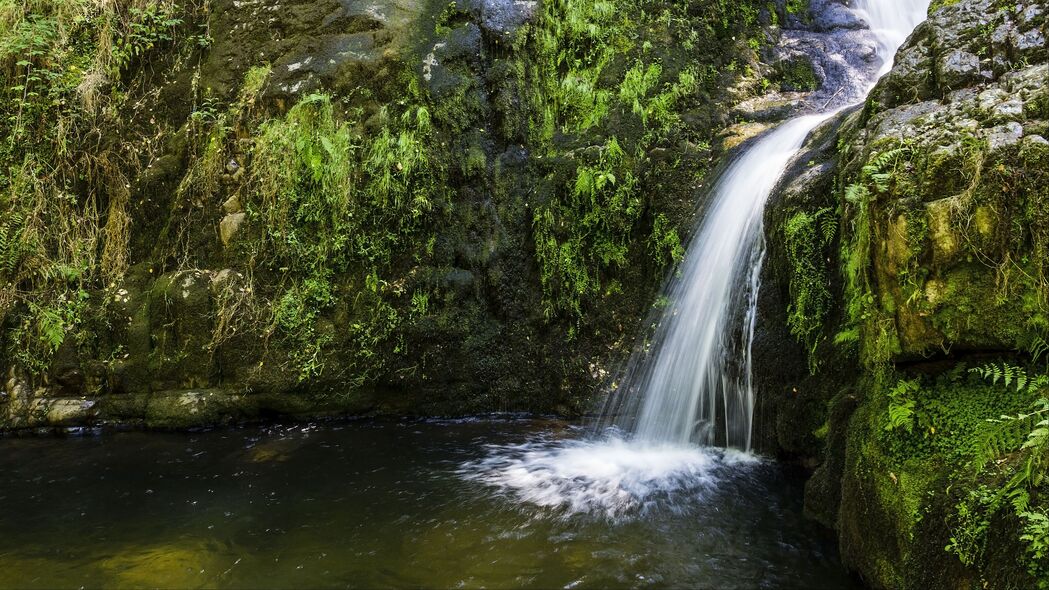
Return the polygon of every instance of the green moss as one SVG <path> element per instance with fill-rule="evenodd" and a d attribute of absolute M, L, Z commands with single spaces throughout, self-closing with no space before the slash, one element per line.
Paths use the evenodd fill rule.
<path fill-rule="evenodd" d="M 820 86 L 820 82 L 810 61 L 806 58 L 798 58 L 781 61 L 776 66 L 776 76 L 780 83 L 781 90 L 793 92 L 805 92 L 817 90 Z"/>
<path fill-rule="evenodd" d="M 800 211 L 791 216 L 783 227 L 785 251 L 790 268 L 789 280 L 791 300 L 788 310 L 788 325 L 793 336 L 806 345 L 809 352 L 810 371 L 815 373 L 819 365 L 818 348 L 823 339 L 824 321 L 830 312 L 833 300 L 829 287 L 825 254 L 836 234 L 838 220 L 834 210 L 823 208 L 812 213 Z"/>
<path fill-rule="evenodd" d="M 807 14 L 809 6 L 808 0 L 787 0 L 785 7 L 788 14 L 799 15 Z"/>
<path fill-rule="evenodd" d="M 284 287 L 275 296 L 273 324 L 288 340 L 303 379 L 317 375 L 325 368 L 322 352 L 336 337 L 320 317 L 346 295 L 336 286 L 336 277 L 357 274 L 350 293 L 354 293 L 348 337 L 355 342 L 355 358 L 346 359 L 359 380 L 384 362 L 376 349 L 384 345 L 400 323 L 399 313 L 383 298 L 388 286 L 381 276 L 399 254 L 399 247 L 416 239 L 432 211 L 441 210 L 446 200 L 443 168 L 434 154 L 437 147 L 429 112 L 424 106 L 408 106 L 395 116 L 384 110 L 381 127 L 371 136 L 359 137 L 336 114 L 328 96 L 316 95 L 304 98 L 283 117 L 260 125 L 253 151 L 251 195 L 248 201 L 249 218 L 262 230 L 240 246 L 252 251 L 258 262 L 285 275 Z"/>

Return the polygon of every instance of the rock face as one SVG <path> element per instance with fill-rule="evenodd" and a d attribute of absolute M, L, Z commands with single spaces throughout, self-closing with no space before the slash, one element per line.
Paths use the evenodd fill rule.
<path fill-rule="evenodd" d="M 813 136 L 765 214 L 769 257 L 762 296 L 763 323 L 756 346 L 762 395 L 757 419 L 767 448 L 808 459 L 819 466 L 806 489 L 806 508 L 814 517 L 838 529 L 844 560 L 876 588 L 1034 587 L 1041 567 L 1019 538 L 1023 528 L 1010 514 L 969 503 L 984 490 L 1004 485 L 986 471 L 967 471 L 978 443 L 971 438 L 992 420 L 1027 407 L 1031 400 L 966 376 L 966 368 L 1003 356 L 1021 364 L 1045 342 L 1048 315 L 1046 282 L 1049 209 L 1049 79 L 1045 5 L 1034 1 L 1005 5 L 984 0 L 964 0 L 934 9 L 899 52 L 892 70 L 881 80 L 862 109 L 844 113 Z M 982 509 L 988 524 L 977 531 L 963 516 Z M 979 550 L 958 540 L 975 534 Z"/>
<path fill-rule="evenodd" d="M 883 166 L 891 175 L 888 186 L 874 186 L 872 267 L 881 307 L 892 315 L 897 334 L 886 352 L 893 361 L 921 358 L 942 350 L 1008 350 L 1027 347 L 1040 331 L 1040 306 L 1030 296 L 1040 289 L 1045 236 L 1041 216 L 1045 208 L 1046 139 L 1049 97 L 1046 43 L 1028 44 L 1024 39 L 1044 34 L 1043 7 L 1032 2 L 1004 11 L 989 3 L 966 2 L 940 9 L 913 35 L 902 62 L 874 92 L 879 98 L 877 111 L 869 113 L 849 152 L 854 166 L 867 165 L 879 156 L 897 154 Z M 901 80 L 909 80 L 909 88 L 901 88 Z M 864 175 L 853 167 L 851 177 Z"/>
<path fill-rule="evenodd" d="M 80 229 L 93 240 L 62 250 L 48 241 L 0 271 L 0 320 L 4 325 L 0 367 L 12 376 L 0 403 L 0 429 L 113 422 L 175 428 L 268 416 L 384 413 L 440 415 L 525 410 L 578 415 L 628 351 L 666 270 L 692 224 L 696 191 L 720 154 L 710 144 L 730 122 L 729 109 L 752 92 L 727 93 L 730 86 L 758 87 L 760 58 L 779 34 L 767 2 L 704 3 L 668 6 L 675 18 L 659 26 L 631 3 L 542 3 L 525 0 L 416 1 L 412 0 L 217 0 L 191 10 L 176 2 L 171 27 L 136 52 L 119 76 L 102 76 L 103 98 L 127 96 L 134 108 L 111 108 L 105 133 L 72 150 L 89 154 L 119 152 L 126 165 L 90 193 L 73 170 L 68 183 L 87 213 Z M 93 259 L 66 262 L 70 252 L 114 250 L 126 240 L 126 260 L 105 267 Z M 87 44 L 104 26 L 77 31 Z M 79 105 L 79 94 L 53 103 Z"/>

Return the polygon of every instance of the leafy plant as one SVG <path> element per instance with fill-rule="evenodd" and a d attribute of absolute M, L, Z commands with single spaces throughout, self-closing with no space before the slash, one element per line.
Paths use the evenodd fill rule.
<path fill-rule="evenodd" d="M 954 535 L 947 549 L 957 554 L 964 563 L 974 563 L 982 553 L 991 519 L 1006 507 L 1025 525 L 1017 539 L 1027 546 L 1029 572 L 1044 584 L 1049 567 L 1046 558 L 1049 547 L 1049 524 L 1044 509 L 1035 508 L 1033 503 L 1043 501 L 1036 493 L 1043 484 L 1049 471 L 1049 399 L 1046 395 L 1049 384 L 1049 376 L 1041 374 L 1032 377 L 1022 368 L 1005 362 L 988 364 L 969 370 L 994 384 L 1001 384 L 1014 393 L 1038 396 L 1028 411 L 987 420 L 981 432 L 970 468 L 974 477 L 988 477 L 999 483 L 994 487 L 980 486 L 957 505 Z"/>
<path fill-rule="evenodd" d="M 903 429 L 909 433 L 913 431 L 916 401 L 913 396 L 920 391 L 920 383 L 918 379 L 904 380 L 900 379 L 889 393 L 888 418 L 884 430 L 892 430 Z"/>
<path fill-rule="evenodd" d="M 813 212 L 799 211 L 792 216 L 784 226 L 784 244 L 790 269 L 789 277 L 791 300 L 788 310 L 788 325 L 793 336 L 808 347 L 810 371 L 816 373 L 819 364 L 818 347 L 822 340 L 823 323 L 830 311 L 833 302 L 829 287 L 828 267 L 824 262 L 825 252 L 833 241 L 838 229 L 838 218 L 834 210 L 826 207 Z"/>

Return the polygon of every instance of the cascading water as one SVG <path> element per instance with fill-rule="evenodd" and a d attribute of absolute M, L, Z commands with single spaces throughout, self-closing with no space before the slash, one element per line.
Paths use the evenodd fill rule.
<path fill-rule="evenodd" d="M 668 285 L 666 295 L 670 303 L 647 350 L 632 359 L 619 393 L 611 398 L 601 424 L 614 423 L 633 433 L 635 440 L 660 443 L 713 445 L 721 441 L 728 447 L 750 450 L 755 395 L 751 377 L 751 347 L 763 248 L 762 218 L 767 198 L 811 131 L 842 107 L 825 113 L 795 117 L 759 139 L 733 162 L 720 177 L 711 193 L 711 206 L 702 219 L 675 279 Z M 875 77 L 851 81 L 860 88 L 849 91 L 848 96 L 865 96 L 875 81 L 890 68 L 893 54 L 927 13 L 928 0 L 859 0 L 856 10 L 868 23 L 878 49 Z"/>
<path fill-rule="evenodd" d="M 856 0 L 853 12 L 869 26 L 862 41 L 855 40 L 856 29 L 845 25 L 840 33 L 800 32 L 785 41 L 799 47 L 870 49 L 868 58 L 844 54 L 824 55 L 821 69 L 836 88 L 826 87 L 808 103 L 816 113 L 795 117 L 757 140 L 729 165 L 710 193 L 710 203 L 686 251 L 685 260 L 666 290 L 667 306 L 649 346 L 633 357 L 622 384 L 608 402 L 600 424 L 617 427 L 601 440 L 542 442 L 494 448 L 488 459 L 463 465 L 463 477 L 481 481 L 512 493 L 523 501 L 573 512 L 603 512 L 612 516 L 627 508 L 649 506 L 653 498 L 708 487 L 723 467 L 754 463 L 740 460 L 739 452 L 710 449 L 715 443 L 749 452 L 755 396 L 751 378 L 751 351 L 763 250 L 763 212 L 767 199 L 810 132 L 840 109 L 863 100 L 878 78 L 890 69 L 895 52 L 927 14 L 929 0 Z M 813 0 L 826 7 L 843 8 L 832 0 Z"/>
<path fill-rule="evenodd" d="M 640 395 L 640 410 L 632 429 L 637 440 L 679 444 L 694 442 L 706 445 L 715 444 L 715 416 L 724 416 L 724 445 L 749 450 L 754 394 L 748 375 L 732 370 L 734 358 L 743 357 L 742 372 L 747 374 L 752 321 L 745 321 L 742 330 L 742 346 L 732 347 L 735 332 L 742 327 L 732 325 L 743 300 L 755 301 L 747 292 L 755 289 L 762 256 L 760 250 L 764 204 L 788 164 L 813 128 L 830 115 L 796 117 L 760 139 L 725 170 L 712 194 L 712 206 L 703 219 L 675 280 L 669 285 L 667 296 L 672 303 L 660 324 L 648 354 L 634 361 L 624 387 L 638 387 L 627 395 Z M 751 319 L 757 310 L 748 309 L 744 319 Z"/>

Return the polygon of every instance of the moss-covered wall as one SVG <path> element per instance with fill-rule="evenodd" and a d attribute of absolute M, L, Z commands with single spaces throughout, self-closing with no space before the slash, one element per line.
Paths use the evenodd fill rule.
<path fill-rule="evenodd" d="M 378 3 L 374 10 L 338 1 L 36 1 L 0 3 L 0 64 L 3 72 L 0 255 L 4 427 L 112 421 L 181 426 L 277 414 L 383 413 L 440 414 L 525 410 L 576 413 L 628 349 L 669 264 L 678 257 L 695 208 L 695 191 L 719 155 L 718 135 L 733 122 L 727 114 L 739 88 L 759 88 L 762 56 L 783 10 L 762 2 L 674 2 L 610 0 L 596 3 L 479 1 Z"/>
<path fill-rule="evenodd" d="M 772 364 L 762 405 L 768 447 L 804 457 L 818 466 L 807 488 L 806 506 L 812 515 L 838 529 L 844 560 L 876 588 L 1035 588 L 1047 585 L 1046 429 L 1046 284 L 1047 136 L 1049 77 L 1044 3 L 964 0 L 936 6 L 897 56 L 895 67 L 879 84 L 863 107 L 841 114 L 824 132 L 815 134 L 766 216 L 770 255 L 767 274 L 765 355 L 794 359 L 794 369 Z"/>

